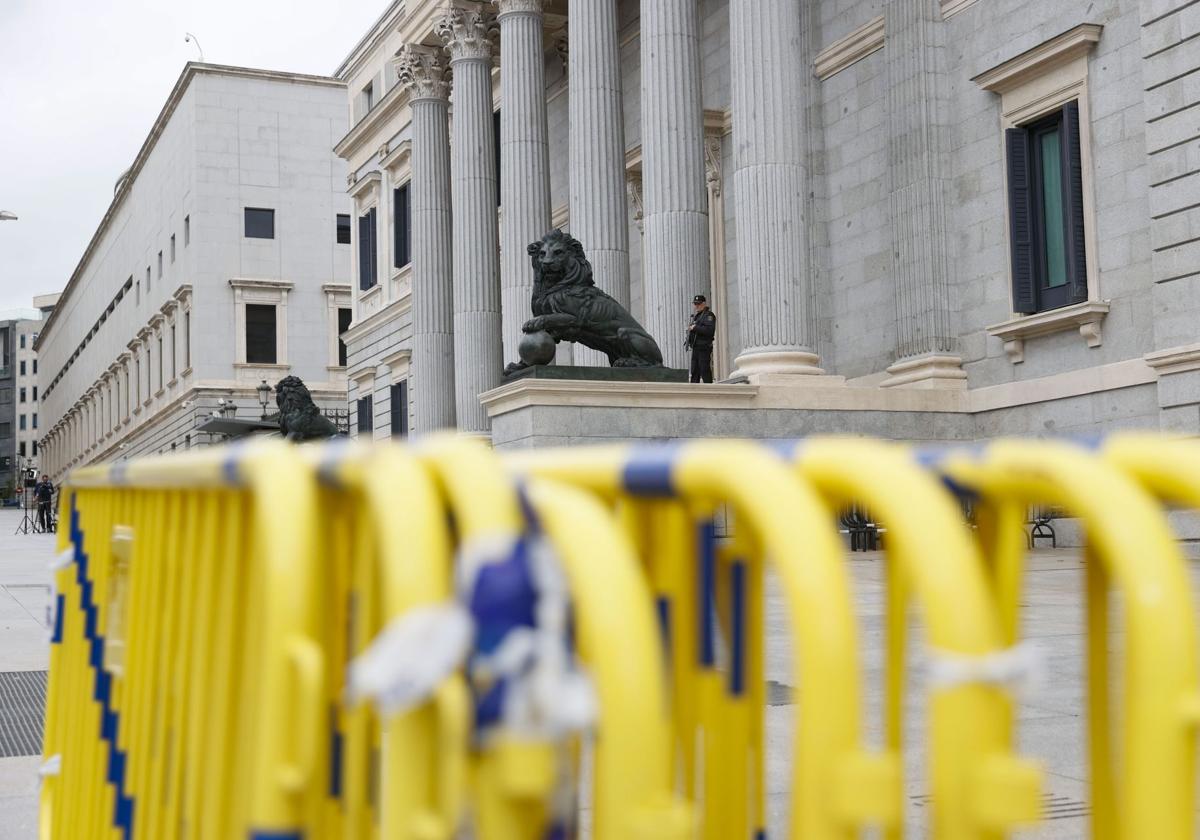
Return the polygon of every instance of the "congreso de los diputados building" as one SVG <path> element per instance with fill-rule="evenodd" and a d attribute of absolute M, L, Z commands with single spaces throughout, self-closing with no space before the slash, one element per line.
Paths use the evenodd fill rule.
<path fill-rule="evenodd" d="M 1200 6 L 1183 0 L 1099 0 L 1089 4 L 1035 0 L 454 0 L 399 0 L 389 6 L 334 73 L 349 92 L 350 126 L 333 151 L 348 163 L 348 192 L 353 201 L 352 323 L 345 334 L 351 425 L 361 437 L 456 428 L 506 446 L 735 434 L 770 438 L 825 432 L 869 433 L 910 440 L 973 440 L 1003 434 L 1054 434 L 1136 427 L 1200 431 L 1200 36 Z M 504 364 L 515 360 L 534 282 L 526 246 L 557 227 L 582 243 L 598 286 L 625 305 L 661 346 L 667 367 L 687 367 L 684 336 L 694 294 L 705 294 L 717 316 L 713 384 L 504 377 Z M 604 365 L 595 351 L 562 342 L 557 364 Z"/>

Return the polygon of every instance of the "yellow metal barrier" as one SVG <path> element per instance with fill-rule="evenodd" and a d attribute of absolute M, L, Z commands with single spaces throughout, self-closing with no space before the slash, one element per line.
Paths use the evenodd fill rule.
<path fill-rule="evenodd" d="M 410 447 L 265 443 L 82 470 L 64 488 L 45 735 L 40 831 L 48 838 L 451 839 L 469 825 L 481 840 L 539 840 L 587 833 L 598 840 L 720 840 L 766 837 L 765 591 L 771 574 L 786 604 L 798 690 L 787 837 L 847 840 L 874 826 L 895 839 L 903 834 L 902 730 L 909 605 L 918 606 L 928 645 L 929 837 L 991 840 L 1036 817 L 1040 782 L 1037 767 L 1012 753 L 1014 720 L 1007 665 L 1019 658 L 1018 608 L 1025 560 L 1024 509 L 1052 503 L 1079 517 L 1087 534 L 1089 741 L 1094 838 L 1186 838 L 1193 832 L 1195 733 L 1200 719 L 1195 630 L 1186 569 L 1163 515 L 1162 503 L 1200 508 L 1200 442 L 1123 434 L 1093 452 L 1069 444 L 1005 441 L 936 457 L 933 473 L 904 446 L 864 440 L 816 439 L 784 447 L 725 440 L 496 454 L 477 442 L 440 437 Z M 832 511 L 862 503 L 884 522 L 887 598 L 883 746 L 868 748 L 853 587 Z M 1109 707 L 1109 589 L 1120 591 L 1127 625 L 1122 716 Z M 425 651 L 413 627 L 449 628 L 464 621 L 466 650 Z M 938 478 L 977 496 L 974 539 Z M 558 715 L 554 691 L 570 689 L 574 707 Z M 717 535 L 717 510 L 728 510 L 729 536 Z"/>

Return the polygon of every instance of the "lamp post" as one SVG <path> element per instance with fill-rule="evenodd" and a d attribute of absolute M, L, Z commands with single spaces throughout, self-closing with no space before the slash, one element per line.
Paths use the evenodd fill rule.
<path fill-rule="evenodd" d="M 267 408 L 273 388 L 267 384 L 266 380 L 262 380 L 260 384 L 256 389 L 259 401 L 262 408 L 261 420 L 267 420 Z"/>

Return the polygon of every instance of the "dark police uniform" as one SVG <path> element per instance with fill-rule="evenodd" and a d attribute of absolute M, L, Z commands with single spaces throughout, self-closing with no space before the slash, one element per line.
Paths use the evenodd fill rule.
<path fill-rule="evenodd" d="M 716 325 L 716 315 L 706 306 L 691 316 L 691 328 L 688 333 L 688 346 L 692 352 L 690 368 L 690 383 L 713 383 L 712 354 Z M 706 302 L 701 296 L 694 303 Z"/>
<path fill-rule="evenodd" d="M 48 480 L 39 481 L 35 487 L 34 494 L 37 504 L 37 522 L 40 529 L 44 532 L 50 532 L 52 528 L 53 518 L 51 509 L 54 490 L 53 484 Z"/>

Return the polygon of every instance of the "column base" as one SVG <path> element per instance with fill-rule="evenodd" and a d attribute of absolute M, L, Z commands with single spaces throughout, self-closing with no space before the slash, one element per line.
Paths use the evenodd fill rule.
<path fill-rule="evenodd" d="M 819 356 L 812 352 L 800 350 L 764 351 L 744 353 L 735 359 L 735 368 L 727 381 L 757 384 L 795 384 L 801 381 L 810 381 L 814 384 L 828 384 L 832 381 L 842 382 L 845 378 L 828 376 L 819 365 Z"/>
<path fill-rule="evenodd" d="M 882 388 L 900 387 L 920 389 L 959 390 L 967 388 L 967 374 L 962 368 L 962 358 L 952 354 L 927 354 L 902 360 L 887 368 L 888 378 L 879 384 Z"/>

